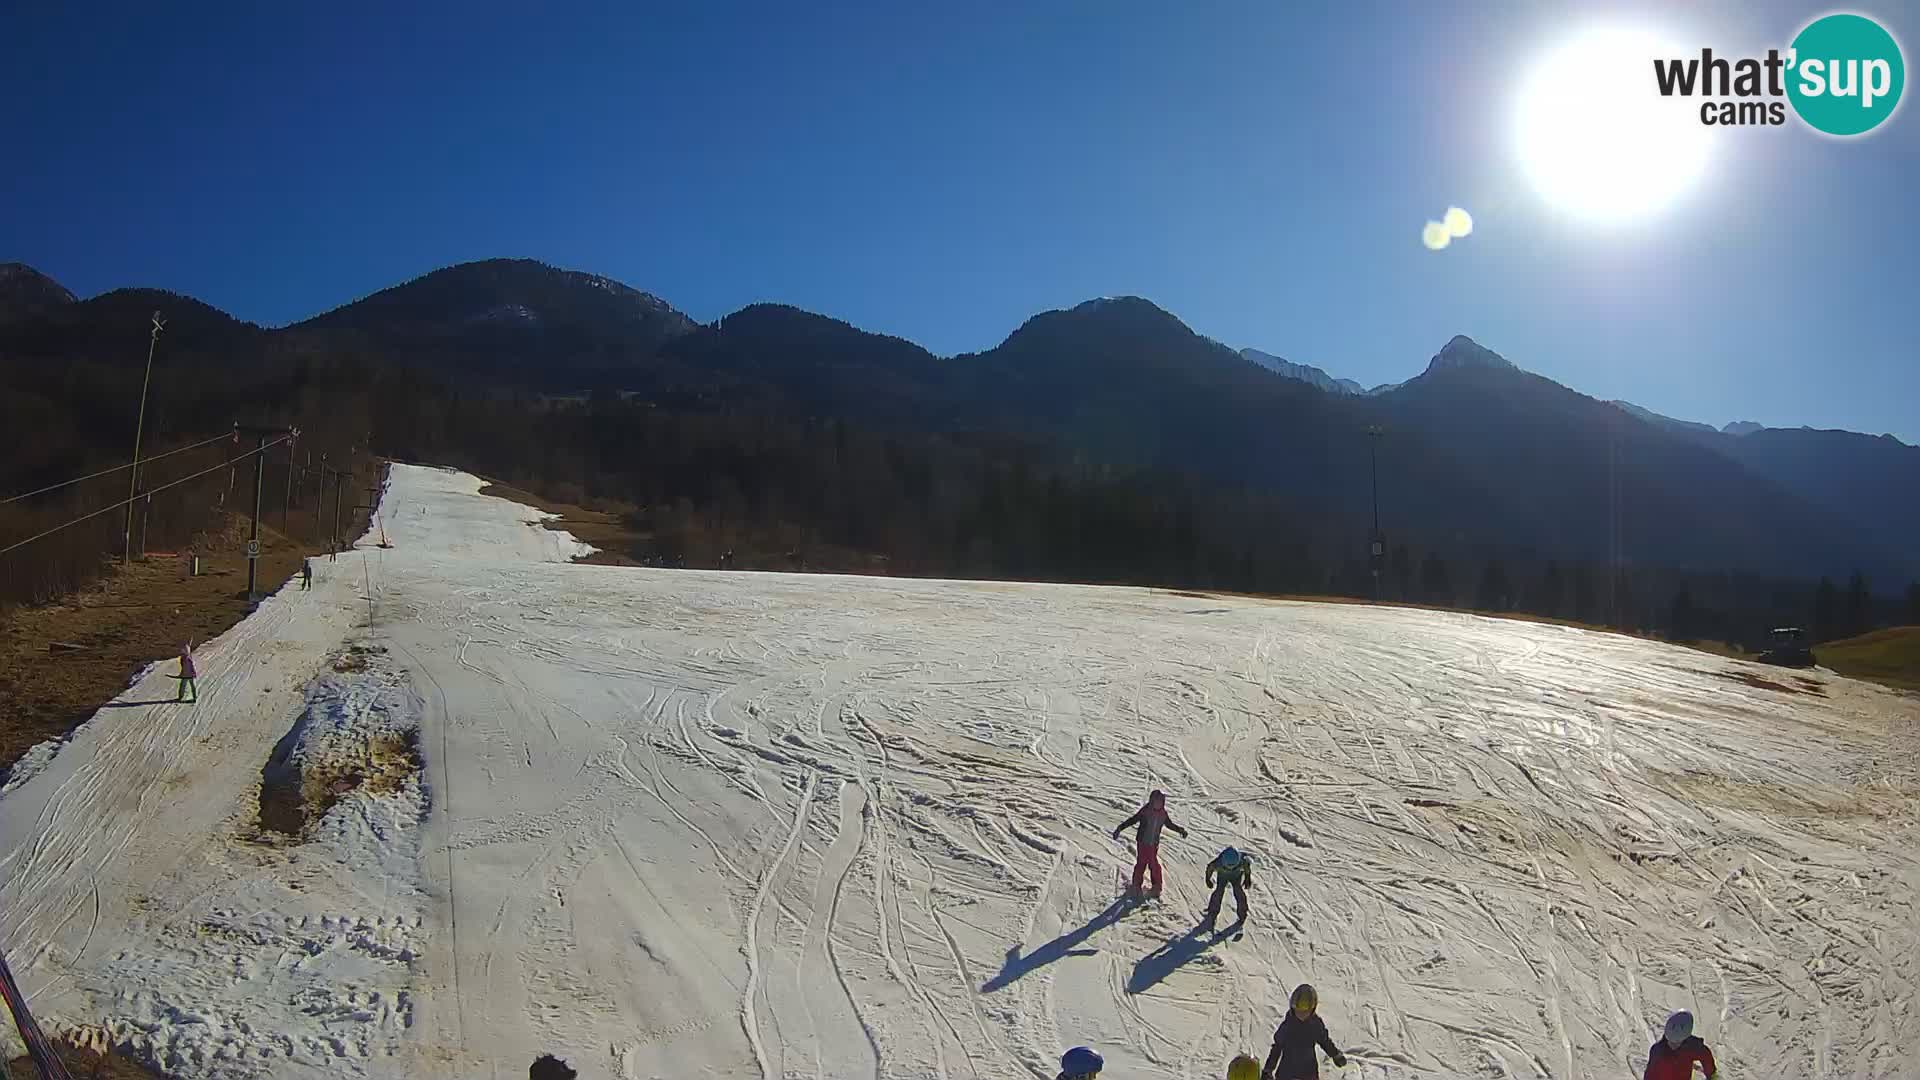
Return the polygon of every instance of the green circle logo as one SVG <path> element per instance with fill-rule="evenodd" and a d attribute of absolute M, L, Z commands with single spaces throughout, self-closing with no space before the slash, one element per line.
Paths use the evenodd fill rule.
<path fill-rule="evenodd" d="M 1904 86 L 1904 65 L 1900 48 L 1890 33 L 1873 20 L 1856 14 L 1831 14 L 1811 22 L 1794 38 L 1789 55 L 1790 75 L 1787 95 L 1802 120 L 1817 130 L 1835 136 L 1855 136 L 1871 131 L 1895 112 Z"/>

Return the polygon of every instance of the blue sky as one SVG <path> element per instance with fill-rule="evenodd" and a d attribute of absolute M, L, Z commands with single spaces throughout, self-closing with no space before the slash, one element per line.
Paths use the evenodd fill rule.
<path fill-rule="evenodd" d="M 1920 441 L 1919 117 L 1911 105 L 1866 140 L 1827 141 L 1796 125 L 1726 131 L 1702 184 L 1647 223 L 1610 229 L 1566 218 L 1521 179 L 1509 118 L 1526 61 L 1585 24 L 1652 23 L 1681 45 L 1754 52 L 1785 43 L 1822 5 L 1478 4 L 1109 3 L 540 5 L 198 5 L 193 13 L 30 4 L 11 13 L 0 49 L 0 96 L 10 103 L 0 190 L 0 258 L 30 262 L 84 295 L 133 284 L 171 287 L 268 326 L 291 322 L 442 265 L 492 256 L 527 256 L 624 279 L 705 321 L 760 299 L 793 303 L 950 353 L 991 347 L 1033 313 L 1100 295 L 1143 294 L 1217 340 L 1260 348 L 1367 383 L 1405 379 L 1456 332 L 1575 388 L 1691 419 L 1850 428 Z M 1475 213 L 1475 234 L 1439 253 L 1420 246 L 1420 225 L 1453 203 Z M 1893 4 L 1855 8 L 1890 26 L 1914 62 L 1920 12 Z"/>

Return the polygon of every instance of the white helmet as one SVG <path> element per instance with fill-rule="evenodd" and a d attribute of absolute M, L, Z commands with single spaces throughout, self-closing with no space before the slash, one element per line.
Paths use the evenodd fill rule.
<path fill-rule="evenodd" d="M 1669 1046 L 1677 1049 L 1692 1035 L 1694 1019 L 1691 1013 L 1683 1010 L 1671 1014 L 1665 1024 L 1664 1037 Z"/>

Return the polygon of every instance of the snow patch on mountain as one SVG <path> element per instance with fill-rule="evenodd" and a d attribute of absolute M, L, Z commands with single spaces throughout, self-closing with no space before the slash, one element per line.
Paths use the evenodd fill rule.
<path fill-rule="evenodd" d="M 1629 414 L 1654 426 L 1677 432 L 1711 436 L 1720 434 L 1720 430 L 1708 424 L 1682 420 L 1661 414 L 1624 400 L 1614 400 L 1609 402 Z"/>
<path fill-rule="evenodd" d="M 1253 348 L 1244 348 L 1239 351 L 1241 356 L 1256 365 L 1280 375 L 1310 384 L 1331 393 L 1359 395 L 1367 391 L 1362 385 L 1350 379 L 1335 378 L 1318 367 L 1294 363 L 1277 356 Z"/>

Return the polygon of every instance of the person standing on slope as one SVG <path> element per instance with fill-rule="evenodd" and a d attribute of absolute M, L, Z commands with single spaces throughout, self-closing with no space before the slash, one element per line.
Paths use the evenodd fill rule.
<path fill-rule="evenodd" d="M 1261 1074 L 1261 1080 L 1319 1080 L 1318 1059 L 1315 1053 L 1316 1046 L 1324 1050 L 1337 1067 L 1344 1067 L 1347 1059 L 1332 1042 L 1323 1021 L 1317 1014 L 1317 993 L 1311 984 L 1300 984 L 1291 995 L 1289 1012 L 1276 1031 L 1272 1048 Z"/>
<path fill-rule="evenodd" d="M 1691 1080 L 1696 1063 L 1703 1069 L 1707 1080 L 1714 1080 L 1717 1074 L 1716 1064 L 1712 1053 L 1703 1040 L 1693 1034 L 1693 1018 L 1690 1012 L 1680 1011 L 1672 1014 L 1666 1022 L 1663 1037 L 1650 1047 L 1648 1064 L 1643 1074 L 1643 1080 Z"/>
<path fill-rule="evenodd" d="M 1205 878 L 1207 886 L 1213 890 L 1201 926 L 1204 930 L 1212 930 L 1219 914 L 1225 892 L 1230 885 L 1235 898 L 1237 918 L 1234 927 L 1244 924 L 1248 916 L 1248 902 L 1246 890 L 1252 887 L 1251 876 L 1251 858 L 1228 846 L 1206 867 Z"/>
<path fill-rule="evenodd" d="M 178 678 L 179 686 L 176 698 L 177 703 L 197 703 L 197 689 L 195 681 L 197 674 L 191 641 L 182 644 L 178 659 L 179 667 Z"/>
<path fill-rule="evenodd" d="M 1116 841 L 1125 829 L 1136 826 L 1136 859 L 1128 894 L 1135 897 L 1141 895 L 1143 879 L 1150 871 L 1151 877 L 1151 894 L 1156 897 L 1162 892 L 1163 869 L 1158 858 L 1159 839 L 1163 828 L 1171 829 L 1185 839 L 1188 835 L 1186 830 L 1171 820 L 1166 809 L 1164 792 L 1156 789 L 1151 792 L 1147 802 L 1138 812 L 1115 828 L 1112 835 Z"/>
<path fill-rule="evenodd" d="M 301 589 L 304 591 L 311 589 L 313 574 L 311 560 L 310 558 L 303 558 L 301 573 Z"/>

